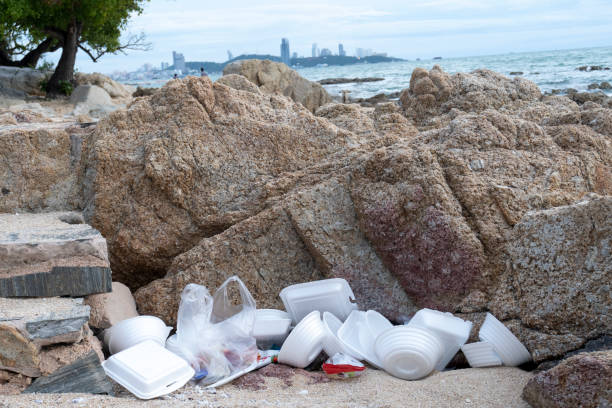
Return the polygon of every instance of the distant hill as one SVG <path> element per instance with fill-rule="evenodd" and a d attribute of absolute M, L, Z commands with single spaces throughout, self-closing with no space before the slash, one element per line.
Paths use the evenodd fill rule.
<path fill-rule="evenodd" d="M 293 58 L 290 61 L 291 66 L 300 67 L 311 67 L 326 64 L 330 66 L 335 65 L 348 65 L 362 63 L 374 63 L 404 61 L 398 58 L 378 56 L 372 56 L 361 58 L 349 56 L 325 56 L 323 57 Z M 186 62 L 187 68 L 191 70 L 198 70 L 202 67 L 208 72 L 221 72 L 225 66 L 231 62 L 248 59 L 254 59 L 269 60 L 277 62 L 281 62 L 280 57 L 271 55 L 251 54 L 247 54 L 238 56 L 228 61 L 222 63 L 206 61 L 190 61 Z M 175 69 L 171 65 L 168 69 Z"/>

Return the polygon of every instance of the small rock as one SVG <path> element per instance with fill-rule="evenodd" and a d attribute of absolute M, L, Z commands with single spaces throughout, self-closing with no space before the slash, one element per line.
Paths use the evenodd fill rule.
<path fill-rule="evenodd" d="M 557 408 L 582 407 L 586 408 L 609 407 L 612 403 L 612 397 L 610 383 L 612 376 L 612 349 L 602 352 L 582 353 L 565 360 L 554 368 L 536 375 L 528 382 L 523 391 L 523 397 L 533 408 Z"/>
<path fill-rule="evenodd" d="M 297 394 L 304 395 L 308 395 L 309 391 L 304 389 L 304 390 L 299 391 L 299 393 Z"/>
<path fill-rule="evenodd" d="M 85 401 L 85 399 L 81 397 L 77 398 L 76 398 L 71 401 L 72 403 L 76 404 L 81 403 Z"/>
<path fill-rule="evenodd" d="M 470 160 L 470 168 L 474 171 L 481 170 L 485 168 L 485 164 L 483 160 L 481 159 Z"/>
<path fill-rule="evenodd" d="M 35 380 L 30 387 L 29 386 L 23 393 L 79 393 L 104 394 L 113 395 L 112 386 L 101 365 L 99 357 L 94 351 L 90 351 L 87 355 L 68 365 L 60 368 L 48 376 L 40 377 Z M 71 402 L 76 403 L 84 402 L 84 398 L 76 398 Z"/>
<path fill-rule="evenodd" d="M 109 293 L 96 294 L 85 297 L 84 303 L 91 307 L 90 326 L 101 329 L 108 328 L 121 321 L 130 318 L 138 316 L 134 299 L 130 290 L 126 285 L 118 282 L 112 282 L 112 291 Z"/>
<path fill-rule="evenodd" d="M 521 75 L 525 74 L 521 71 L 513 71 L 515 72 L 510 72 L 510 75 Z"/>

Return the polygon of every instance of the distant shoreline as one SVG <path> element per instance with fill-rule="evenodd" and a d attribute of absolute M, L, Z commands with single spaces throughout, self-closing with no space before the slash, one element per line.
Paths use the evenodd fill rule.
<path fill-rule="evenodd" d="M 338 66 L 358 64 L 365 64 L 391 62 L 406 61 L 399 58 L 376 55 L 361 58 L 352 56 L 344 56 L 332 55 L 330 56 L 290 58 L 290 68 L 303 68 L 321 66 Z M 224 67 L 231 63 L 242 60 L 251 59 L 270 60 L 276 62 L 281 62 L 280 56 L 251 54 L 249 55 L 242 55 L 222 63 L 206 61 L 186 61 L 185 64 L 189 70 L 198 70 L 203 67 L 206 72 L 222 72 Z M 175 66 L 169 66 L 168 69 L 173 70 Z"/>

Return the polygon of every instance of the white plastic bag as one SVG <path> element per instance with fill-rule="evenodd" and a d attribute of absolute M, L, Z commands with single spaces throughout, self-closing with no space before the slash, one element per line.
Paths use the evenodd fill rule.
<path fill-rule="evenodd" d="M 238 277 L 234 276 L 225 281 L 212 297 L 206 287 L 195 284 L 188 284 L 183 291 L 179 307 L 177 323 L 177 344 L 181 351 L 183 358 L 187 359 L 195 370 L 197 379 L 202 378 L 202 384 L 210 384 L 215 383 L 251 365 L 256 361 L 258 352 L 255 339 L 252 335 L 252 329 L 254 324 L 256 309 L 255 301 L 246 287 Z M 234 281 L 238 286 L 241 302 L 238 306 L 233 304 L 228 294 L 229 286 Z"/>

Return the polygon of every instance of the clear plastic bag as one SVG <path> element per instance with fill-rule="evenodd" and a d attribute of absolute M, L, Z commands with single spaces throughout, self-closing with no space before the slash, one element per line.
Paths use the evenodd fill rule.
<path fill-rule="evenodd" d="M 255 301 L 242 281 L 238 277 L 234 276 L 226 280 L 218 289 L 213 298 L 205 286 L 194 284 L 188 284 L 183 291 L 179 307 L 177 323 L 177 342 L 183 357 L 187 359 L 196 371 L 196 377 L 201 373 L 206 373 L 205 377 L 201 380 L 203 384 L 212 384 L 232 375 L 236 372 L 244 369 L 256 361 L 258 352 L 255 339 L 252 334 L 256 311 Z M 234 305 L 229 296 L 229 285 L 233 282 L 237 283 L 240 296 L 240 304 Z"/>

